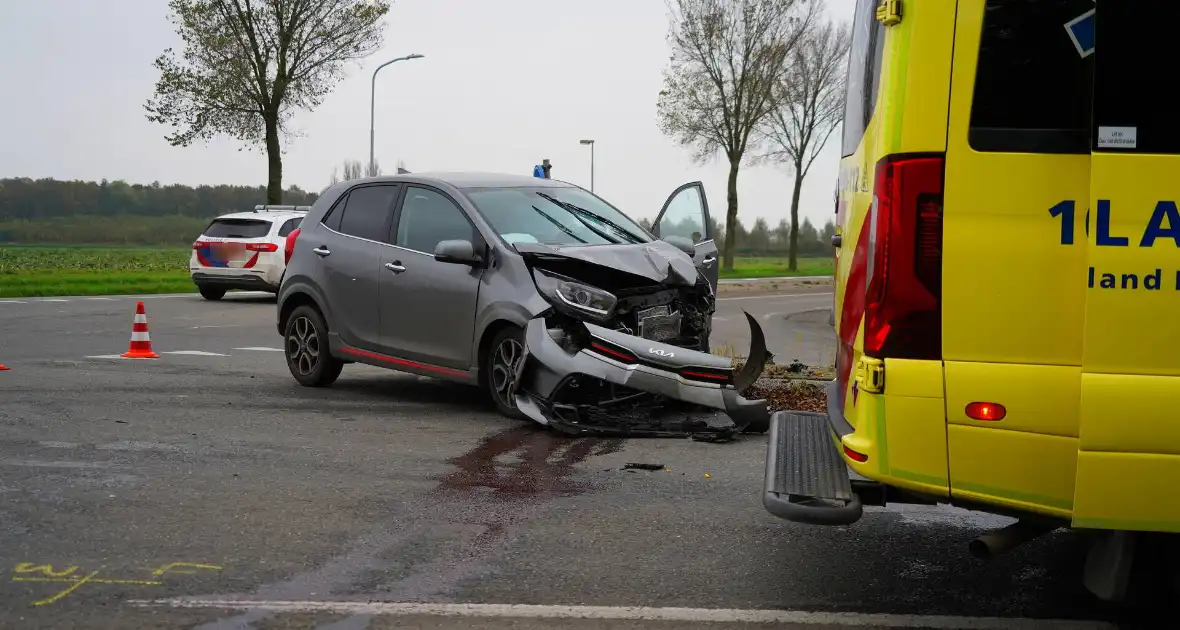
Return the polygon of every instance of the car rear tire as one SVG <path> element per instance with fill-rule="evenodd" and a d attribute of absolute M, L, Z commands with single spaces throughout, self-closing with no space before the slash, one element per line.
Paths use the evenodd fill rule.
<path fill-rule="evenodd" d="M 304 305 L 296 308 L 288 318 L 284 330 L 284 352 L 291 375 L 302 385 L 310 387 L 327 387 L 336 381 L 343 368 L 343 362 L 331 355 L 329 350 L 327 326 L 321 314 L 311 306 Z"/>
<path fill-rule="evenodd" d="M 486 390 L 500 414 L 511 419 L 523 420 L 527 418 L 517 407 L 510 393 L 515 383 L 515 368 L 524 357 L 524 331 L 517 326 L 509 325 L 498 331 L 489 345 L 484 361 L 483 378 Z"/>
<path fill-rule="evenodd" d="M 201 295 L 205 299 L 213 301 L 220 300 L 226 293 L 226 289 L 221 287 L 199 286 L 198 288 Z"/>

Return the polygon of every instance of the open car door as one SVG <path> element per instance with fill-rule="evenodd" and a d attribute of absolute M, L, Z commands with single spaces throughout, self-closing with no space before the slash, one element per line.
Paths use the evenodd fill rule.
<path fill-rule="evenodd" d="M 718 248 L 715 241 L 706 197 L 702 182 L 698 181 L 685 184 L 676 189 L 667 199 L 653 225 L 653 233 L 660 238 L 671 236 L 680 236 L 690 239 L 695 246 L 694 262 L 716 293 L 719 277 Z"/>

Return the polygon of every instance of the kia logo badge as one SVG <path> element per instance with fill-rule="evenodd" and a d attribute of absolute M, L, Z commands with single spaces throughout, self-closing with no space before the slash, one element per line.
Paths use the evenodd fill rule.
<path fill-rule="evenodd" d="M 653 354 L 658 355 L 662 357 L 668 358 L 672 358 L 675 356 L 674 353 L 668 352 L 664 350 L 655 348 L 649 348 L 649 354 Z"/>

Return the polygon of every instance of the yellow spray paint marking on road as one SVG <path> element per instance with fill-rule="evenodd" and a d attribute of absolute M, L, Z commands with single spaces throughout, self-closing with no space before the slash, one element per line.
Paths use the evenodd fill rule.
<path fill-rule="evenodd" d="M 80 567 L 75 564 L 61 570 L 55 570 L 52 564 L 38 564 L 23 562 L 13 567 L 11 582 L 39 582 L 67 584 L 66 588 L 46 598 L 32 602 L 32 606 L 42 606 L 52 604 L 68 596 L 84 584 L 101 584 L 151 586 L 159 586 L 165 583 L 161 578 L 167 574 L 191 575 L 201 570 L 221 571 L 223 567 L 218 565 L 184 562 L 170 562 L 153 569 L 147 569 L 153 579 L 114 579 L 97 577 L 103 569 L 102 567 L 83 576 L 78 574 Z"/>

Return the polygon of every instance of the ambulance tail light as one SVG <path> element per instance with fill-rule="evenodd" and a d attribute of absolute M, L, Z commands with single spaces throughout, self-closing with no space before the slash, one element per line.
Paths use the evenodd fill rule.
<path fill-rule="evenodd" d="M 943 154 L 889 155 L 876 165 L 873 206 L 870 211 L 868 281 L 865 316 L 864 351 L 867 356 L 882 359 L 888 358 L 937 360 L 941 357 L 941 301 L 944 158 Z"/>

